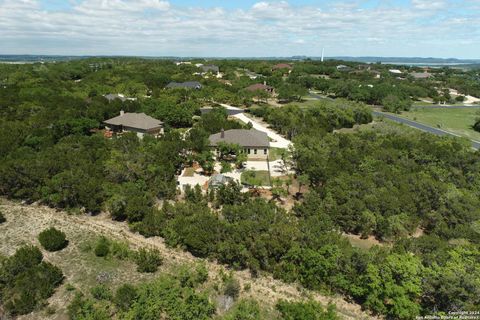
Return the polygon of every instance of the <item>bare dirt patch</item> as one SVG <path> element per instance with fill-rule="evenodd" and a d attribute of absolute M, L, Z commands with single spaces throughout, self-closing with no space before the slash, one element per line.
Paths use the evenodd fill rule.
<path fill-rule="evenodd" d="M 73 292 L 68 290 L 71 285 L 81 290 L 85 290 L 96 283 L 99 272 L 108 272 L 111 276 L 111 283 L 113 287 L 127 282 L 136 283 L 152 279 L 162 272 L 171 272 L 177 269 L 179 265 L 196 263 L 203 260 L 194 257 L 187 252 L 166 247 L 162 238 L 157 237 L 147 238 L 130 231 L 127 224 L 113 221 L 105 214 L 93 217 L 82 215 L 73 215 L 43 206 L 33 205 L 26 206 L 6 200 L 0 199 L 0 206 L 8 221 L 0 226 L 0 255 L 12 255 L 18 247 L 25 243 L 39 245 L 37 236 L 43 229 L 53 226 L 65 232 L 69 241 L 69 246 L 60 252 L 52 253 L 43 251 L 45 259 L 60 267 L 63 271 L 66 278 L 63 284 L 49 301 L 50 306 L 56 311 L 54 315 L 47 315 L 44 310 L 21 317 L 20 319 L 66 319 L 66 308 L 73 297 Z M 264 275 L 253 279 L 248 271 L 236 271 L 235 276 L 239 281 L 243 289 L 247 283 L 251 288 L 247 291 L 242 291 L 241 296 L 254 298 L 266 307 L 272 308 L 279 299 L 296 300 L 311 298 L 325 305 L 332 303 L 336 304 L 339 315 L 344 319 L 370 319 L 374 318 L 361 310 L 360 306 L 349 302 L 338 296 L 324 296 L 314 292 L 306 290 L 295 284 L 287 284 Z M 134 264 L 128 261 L 111 260 L 95 257 L 92 252 L 84 248 L 101 234 L 115 240 L 127 242 L 132 249 L 140 247 L 149 247 L 158 249 L 164 257 L 164 263 L 156 274 L 142 274 L 137 272 Z M 211 280 L 216 282 L 226 271 L 225 266 L 210 261 L 206 263 Z"/>

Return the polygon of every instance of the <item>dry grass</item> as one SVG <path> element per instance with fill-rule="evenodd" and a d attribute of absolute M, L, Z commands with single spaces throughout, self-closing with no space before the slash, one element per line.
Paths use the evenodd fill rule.
<path fill-rule="evenodd" d="M 43 251 L 45 259 L 60 267 L 63 271 L 66 278 L 63 284 L 49 300 L 49 304 L 56 312 L 52 315 L 47 315 L 45 311 L 38 311 L 19 319 L 66 319 L 66 308 L 73 297 L 73 291 L 67 290 L 70 285 L 83 291 L 96 283 L 96 279 L 99 272 L 108 272 L 111 276 L 110 285 L 114 287 L 127 282 L 134 283 L 151 280 L 161 273 L 174 273 L 180 265 L 191 264 L 202 261 L 183 251 L 167 248 L 162 238 L 157 237 L 147 238 L 129 231 L 127 224 L 113 221 L 105 214 L 94 217 L 79 215 L 70 215 L 66 213 L 42 206 L 33 205 L 27 206 L 5 200 L 0 199 L 0 208 L 5 214 L 8 221 L 0 226 L 0 255 L 12 255 L 18 247 L 25 243 L 39 245 L 37 236 L 43 229 L 53 226 L 65 232 L 69 241 L 68 247 L 59 252 L 51 253 Z M 240 297 L 253 298 L 261 302 L 261 306 L 271 309 L 279 299 L 292 300 L 311 298 L 325 305 L 331 302 L 336 304 L 340 316 L 345 319 L 371 319 L 372 317 L 362 311 L 360 306 L 346 301 L 340 297 L 327 297 L 301 288 L 294 284 L 286 284 L 269 276 L 260 276 L 254 280 L 248 271 L 235 272 L 235 276 L 239 281 L 242 287 L 250 283 L 251 289 L 246 292 L 242 292 Z M 158 249 L 164 258 L 164 263 L 156 274 L 141 274 L 136 271 L 135 265 L 128 261 L 113 260 L 95 257 L 91 250 L 86 250 L 91 242 L 100 235 L 104 235 L 112 239 L 127 242 L 133 250 L 140 247 L 150 247 Z M 211 285 L 221 278 L 221 274 L 225 272 L 225 267 L 214 262 L 207 262 Z"/>

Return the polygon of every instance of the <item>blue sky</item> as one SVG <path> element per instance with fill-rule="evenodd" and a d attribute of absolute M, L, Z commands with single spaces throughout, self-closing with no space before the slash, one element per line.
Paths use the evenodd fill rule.
<path fill-rule="evenodd" d="M 218 56 L 284 56 L 299 55 L 320 56 L 323 47 L 328 56 L 402 56 L 480 58 L 480 0 L 292 0 L 288 1 L 232 0 L 44 0 L 0 0 L 0 54 L 60 54 L 83 55 Z"/>

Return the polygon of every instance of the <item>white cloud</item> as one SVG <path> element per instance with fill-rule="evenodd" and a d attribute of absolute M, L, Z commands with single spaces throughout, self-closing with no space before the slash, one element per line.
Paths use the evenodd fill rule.
<path fill-rule="evenodd" d="M 179 7 L 162 0 L 75 0 L 71 10 L 49 11 L 42 8 L 37 0 L 0 0 L 0 53 L 98 54 L 241 56 L 274 56 L 298 54 L 299 44 L 306 55 L 320 55 L 322 47 L 327 47 L 327 55 L 370 55 L 469 56 L 479 52 L 480 34 L 473 26 L 480 20 L 480 12 L 473 10 L 466 12 L 455 11 L 456 7 L 446 6 L 448 0 L 412 0 L 410 7 L 386 5 L 370 8 L 361 8 L 361 1 L 351 1 L 337 2 L 329 7 L 294 6 L 285 1 L 262 1 L 245 10 L 220 8 L 208 9 L 199 6 L 191 8 Z M 477 0 L 467 0 L 461 8 L 465 10 L 479 4 Z M 455 43 L 469 46 L 465 50 L 460 46 L 450 45 Z"/>
<path fill-rule="evenodd" d="M 414 8 L 422 10 L 436 10 L 443 9 L 447 7 L 447 2 L 443 0 L 412 0 L 412 5 L 413 3 Z"/>

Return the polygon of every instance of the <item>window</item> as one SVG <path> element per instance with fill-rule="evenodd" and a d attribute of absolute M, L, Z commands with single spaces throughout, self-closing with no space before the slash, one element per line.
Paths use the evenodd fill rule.
<path fill-rule="evenodd" d="M 250 154 L 251 152 L 251 150 L 249 149 L 247 149 L 247 153 Z"/>
<path fill-rule="evenodd" d="M 254 149 L 254 153 L 256 156 L 257 152 L 257 149 Z"/>
<path fill-rule="evenodd" d="M 267 155 L 267 149 L 264 149 L 264 155 Z"/>

